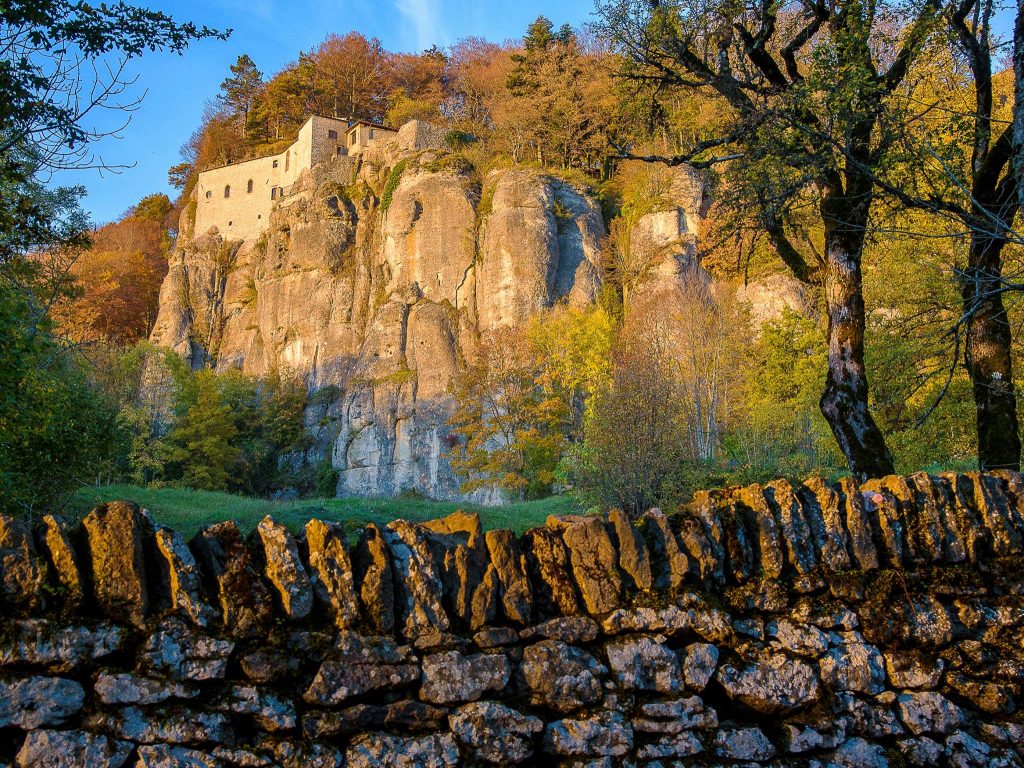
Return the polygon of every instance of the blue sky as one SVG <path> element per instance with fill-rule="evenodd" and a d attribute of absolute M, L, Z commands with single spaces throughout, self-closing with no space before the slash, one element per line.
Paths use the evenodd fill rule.
<path fill-rule="evenodd" d="M 205 102 L 216 95 L 229 67 L 242 52 L 250 54 L 264 75 L 272 74 L 297 57 L 299 51 L 313 48 L 329 33 L 356 30 L 370 37 L 379 37 L 387 49 L 395 51 L 420 51 L 435 43 L 442 47 L 470 35 L 496 40 L 520 37 L 530 22 L 542 13 L 559 25 L 566 22 L 577 25 L 590 19 L 594 0 L 520 0 L 516 2 L 457 0 L 258 0 L 151 0 L 134 0 L 184 20 L 235 30 L 227 42 L 207 41 L 191 47 L 182 57 L 160 54 L 145 55 L 131 66 L 131 74 L 137 78 L 131 94 L 146 97 L 118 138 L 106 138 L 95 149 L 107 165 L 133 165 L 116 173 L 92 170 L 61 173 L 53 183 L 84 185 L 88 192 L 84 205 L 97 224 L 115 219 L 145 194 L 163 191 L 174 196 L 166 181 L 166 169 L 179 161 L 179 149 L 199 123 Z M 109 129 L 122 124 L 123 115 L 110 115 Z"/>

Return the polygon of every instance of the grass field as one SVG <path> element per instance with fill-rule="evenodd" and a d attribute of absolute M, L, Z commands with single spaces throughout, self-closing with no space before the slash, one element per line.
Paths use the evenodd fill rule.
<path fill-rule="evenodd" d="M 370 522 L 381 524 L 400 518 L 418 521 L 444 516 L 458 509 L 479 512 L 484 527 L 488 529 L 509 528 L 518 532 L 543 524 L 548 515 L 570 513 L 579 511 L 568 498 L 560 497 L 493 507 L 412 499 L 309 499 L 293 501 L 276 501 L 212 492 L 175 488 L 150 488 L 126 485 L 87 486 L 77 490 L 68 506 L 68 517 L 80 517 L 100 503 L 115 500 L 130 500 L 148 509 L 157 521 L 191 536 L 205 525 L 230 519 L 235 520 L 245 532 L 250 531 L 267 513 L 296 532 L 312 517 L 342 523 L 350 532 Z"/>

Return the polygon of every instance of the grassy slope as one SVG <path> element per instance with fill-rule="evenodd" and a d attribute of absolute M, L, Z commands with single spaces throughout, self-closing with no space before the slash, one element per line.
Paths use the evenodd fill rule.
<path fill-rule="evenodd" d="M 235 519 L 244 531 L 251 530 L 267 513 L 297 532 L 311 517 L 343 523 L 350 532 L 369 522 L 384 523 L 400 518 L 417 521 L 440 517 L 459 509 L 479 512 L 484 528 L 510 528 L 518 532 L 543 524 L 548 514 L 560 514 L 578 511 L 568 499 L 561 497 L 493 507 L 409 499 L 312 499 L 293 501 L 274 501 L 219 493 L 176 488 L 150 488 L 126 485 L 99 487 L 86 486 L 78 490 L 69 504 L 68 517 L 82 516 L 99 503 L 121 499 L 131 500 L 148 509 L 157 521 L 191 536 L 205 525 L 229 519 Z"/>

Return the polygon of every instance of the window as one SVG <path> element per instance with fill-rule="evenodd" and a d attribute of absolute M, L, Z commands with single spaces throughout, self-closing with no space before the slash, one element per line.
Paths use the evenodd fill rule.
<path fill-rule="evenodd" d="M 288 151 L 287 153 L 286 151 L 285 164 L 285 171 L 289 171 L 290 159 L 290 151 Z"/>
<path fill-rule="evenodd" d="M 247 183 L 247 193 L 252 193 L 254 188 L 254 182 L 251 178 Z"/>
<path fill-rule="evenodd" d="M 212 191 L 208 190 L 209 191 L 206 191 L 205 196 L 208 200 L 209 199 L 212 197 Z"/>
<path fill-rule="evenodd" d="M 349 135 L 349 144 L 351 145 L 355 145 L 357 136 L 357 131 L 353 130 Z"/>
<path fill-rule="evenodd" d="M 279 164 L 279 162 L 276 158 L 274 161 L 273 159 L 272 166 L 273 168 L 277 168 Z"/>
<path fill-rule="evenodd" d="M 278 190 L 277 187 L 273 187 L 271 191 L 271 197 L 272 201 L 277 199 L 277 194 Z"/>
<path fill-rule="evenodd" d="M 224 198 L 229 198 L 231 190 L 230 185 L 226 185 L 224 189 Z"/>
<path fill-rule="evenodd" d="M 371 128 L 369 131 L 369 139 L 371 139 L 371 141 L 374 137 L 374 129 Z"/>
<path fill-rule="evenodd" d="M 328 130 L 328 138 L 333 140 L 337 140 L 338 139 L 338 135 L 337 131 L 333 130 Z"/>

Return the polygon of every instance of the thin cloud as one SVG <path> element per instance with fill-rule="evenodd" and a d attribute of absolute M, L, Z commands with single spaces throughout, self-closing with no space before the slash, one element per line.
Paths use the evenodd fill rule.
<path fill-rule="evenodd" d="M 439 11 L 436 0 L 395 0 L 395 5 L 400 14 L 411 24 L 417 47 L 421 49 L 426 49 L 435 44 L 445 44 L 447 36 L 443 30 Z"/>

